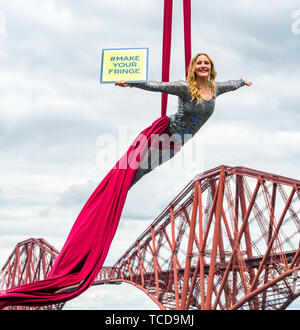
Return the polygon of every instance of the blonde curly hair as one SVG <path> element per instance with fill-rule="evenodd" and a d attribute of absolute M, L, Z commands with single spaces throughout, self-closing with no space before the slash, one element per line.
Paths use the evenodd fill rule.
<path fill-rule="evenodd" d="M 192 59 L 189 65 L 188 70 L 187 81 L 189 84 L 190 89 L 192 97 L 192 99 L 196 99 L 197 100 L 197 104 L 202 102 L 201 91 L 198 84 L 197 77 L 195 71 L 195 67 L 197 58 L 201 55 L 205 55 L 209 60 L 211 65 L 211 72 L 209 78 L 209 87 L 214 96 L 215 94 L 216 88 L 215 79 L 217 75 L 217 73 L 215 70 L 214 62 L 212 60 L 207 54 L 203 53 L 197 53 Z"/>

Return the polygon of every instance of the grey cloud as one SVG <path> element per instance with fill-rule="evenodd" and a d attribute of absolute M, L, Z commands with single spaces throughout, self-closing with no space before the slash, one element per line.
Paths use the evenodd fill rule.
<path fill-rule="evenodd" d="M 59 196 L 59 201 L 58 199 L 57 205 L 61 207 L 64 207 L 83 206 L 97 185 L 94 181 L 90 180 L 84 184 L 75 184 L 69 187 L 66 191 L 62 192 Z"/>

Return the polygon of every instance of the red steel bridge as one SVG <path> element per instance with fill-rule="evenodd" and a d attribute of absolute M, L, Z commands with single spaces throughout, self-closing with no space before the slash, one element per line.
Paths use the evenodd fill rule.
<path fill-rule="evenodd" d="M 202 310 L 219 309 L 223 310 L 248 309 L 252 310 L 285 309 L 300 295 L 300 241 L 300 181 L 243 167 L 220 166 L 196 176 L 161 213 L 154 221 L 137 239 L 112 267 L 103 267 L 93 285 L 125 282 L 135 286 L 144 292 L 162 309 L 175 310 L 186 310 L 191 309 Z M 57 250 L 44 240 L 31 238 L 18 244 L 3 267 L 1 273 L 2 289 L 43 279 L 47 276 L 58 254 Z M 42 307 L 46 309 L 63 309 L 63 304 Z M 32 309 L 33 307 L 16 306 L 12 309 Z"/>

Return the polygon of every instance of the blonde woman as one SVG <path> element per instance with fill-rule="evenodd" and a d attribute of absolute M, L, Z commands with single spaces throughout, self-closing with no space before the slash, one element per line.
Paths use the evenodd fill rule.
<path fill-rule="evenodd" d="M 127 83 L 124 81 L 118 81 L 115 85 L 123 87 L 135 87 L 151 91 L 162 92 L 179 96 L 178 109 L 176 113 L 170 116 L 170 120 L 168 130 L 174 138 L 175 143 L 183 145 L 185 142 L 195 135 L 211 116 L 214 110 L 216 98 L 220 95 L 226 92 L 233 91 L 245 85 L 250 87 L 253 83 L 246 81 L 244 76 L 238 80 L 232 80 L 224 82 L 216 82 L 215 80 L 217 73 L 212 59 L 206 53 L 198 53 L 192 59 L 189 66 L 187 79 L 186 81 L 166 82 L 158 82 L 152 81 L 145 83 Z M 176 152 L 176 148 L 161 151 L 153 157 L 153 150 L 149 150 L 148 155 L 143 162 L 134 179 L 132 185 L 136 183 L 142 176 L 149 172 L 162 163 L 174 156 Z"/>

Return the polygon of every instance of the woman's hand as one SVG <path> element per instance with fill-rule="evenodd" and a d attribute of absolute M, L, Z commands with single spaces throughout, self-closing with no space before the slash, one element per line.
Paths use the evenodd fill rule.
<path fill-rule="evenodd" d="M 243 75 L 241 79 L 244 81 L 245 85 L 250 86 L 252 85 L 252 82 L 250 82 L 246 81 L 245 75 L 244 77 Z"/>
<path fill-rule="evenodd" d="M 116 82 L 115 81 L 115 86 L 127 87 L 130 85 L 123 80 L 121 80 Z"/>

